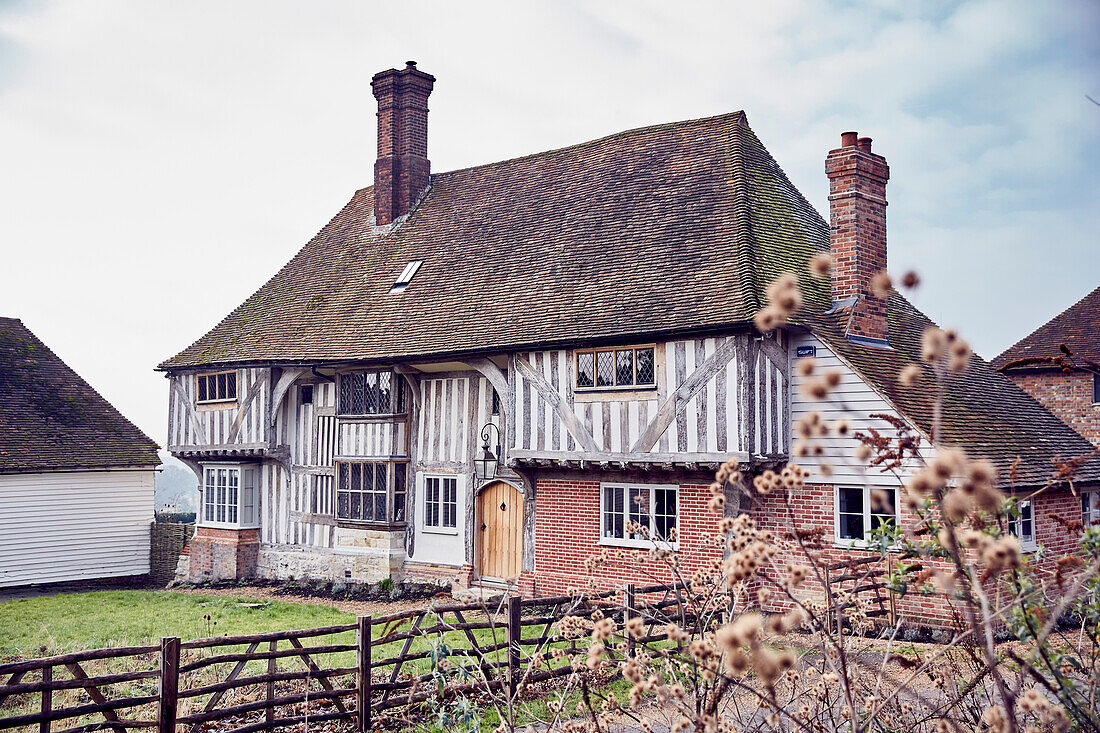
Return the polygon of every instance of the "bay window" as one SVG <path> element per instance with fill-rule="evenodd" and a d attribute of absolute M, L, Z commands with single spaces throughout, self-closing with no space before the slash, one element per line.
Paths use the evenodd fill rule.
<path fill-rule="evenodd" d="M 866 487 L 850 487 L 838 486 L 835 493 L 835 536 L 837 544 L 862 545 L 869 541 L 875 529 L 888 522 L 896 523 L 897 490 L 893 488 Z M 886 501 L 881 505 L 874 505 L 872 492 L 881 491 L 886 495 Z"/>
<path fill-rule="evenodd" d="M 669 542 L 677 526 L 678 510 L 678 487 L 674 485 L 644 485 L 603 483 L 600 488 L 601 494 L 601 544 L 635 547 L 652 547 L 655 540 Z M 646 528 L 648 537 L 641 532 L 631 532 L 627 529 L 630 524 Z"/>
<path fill-rule="evenodd" d="M 258 473 L 255 466 L 238 464 L 208 464 L 203 467 L 202 501 L 201 522 L 204 526 L 218 526 L 236 528 L 257 527 L 259 522 L 257 495 L 257 483 Z"/>
<path fill-rule="evenodd" d="M 407 464 L 402 462 L 382 461 L 342 461 L 336 463 L 337 490 L 336 495 L 336 519 L 344 521 L 379 524 L 394 524 L 405 522 Z"/>

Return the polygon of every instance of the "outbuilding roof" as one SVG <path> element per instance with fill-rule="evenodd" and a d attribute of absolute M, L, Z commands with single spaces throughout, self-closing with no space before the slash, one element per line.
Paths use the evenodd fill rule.
<path fill-rule="evenodd" d="M 993 359 L 992 363 L 997 369 L 1028 370 L 1061 369 L 1063 364 L 1070 365 L 1085 360 L 1100 364 L 1100 286 Z M 1065 354 L 1062 349 L 1063 344 L 1071 354 Z M 1065 356 L 1060 363 L 1053 360 Z"/>
<path fill-rule="evenodd" d="M 0 317 L 0 473 L 152 466 L 160 464 L 155 442 L 146 436 L 49 349 L 18 319 Z"/>

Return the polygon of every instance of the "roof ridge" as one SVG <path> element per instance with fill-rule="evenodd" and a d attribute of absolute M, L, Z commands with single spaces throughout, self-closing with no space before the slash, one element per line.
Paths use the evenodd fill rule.
<path fill-rule="evenodd" d="M 999 369 L 1005 363 L 1009 361 L 1008 354 L 1022 345 L 1032 337 L 1068 314 L 1073 310 L 1081 306 L 1092 297 L 1100 294 L 1100 286 L 1098 286 L 1053 316 L 995 356 L 990 359 L 989 363 Z"/>
<path fill-rule="evenodd" d="M 542 156 L 565 152 L 600 143 L 624 136 L 661 129 L 706 122 L 711 122 L 727 118 L 732 118 L 740 124 L 748 124 L 744 110 L 738 110 L 731 112 L 715 115 L 630 128 L 585 141 L 547 150 L 492 162 L 468 166 L 432 174 L 433 178 L 437 176 L 445 176 L 533 159 Z"/>
<path fill-rule="evenodd" d="M 761 303 L 757 279 L 756 256 L 752 231 L 752 217 L 746 177 L 747 171 L 741 134 L 743 129 L 749 129 L 746 116 L 742 115 L 732 134 L 731 155 L 735 174 L 733 180 L 736 231 L 735 240 L 739 256 L 738 269 L 742 279 L 742 294 L 754 312 L 760 309 Z"/>

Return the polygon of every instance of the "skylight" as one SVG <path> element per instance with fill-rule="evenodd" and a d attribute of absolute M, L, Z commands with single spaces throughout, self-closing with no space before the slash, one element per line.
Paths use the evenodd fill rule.
<path fill-rule="evenodd" d="M 391 294 L 400 293 L 404 291 L 415 275 L 424 261 L 416 260 L 408 263 L 403 270 L 394 283 L 389 292 Z"/>

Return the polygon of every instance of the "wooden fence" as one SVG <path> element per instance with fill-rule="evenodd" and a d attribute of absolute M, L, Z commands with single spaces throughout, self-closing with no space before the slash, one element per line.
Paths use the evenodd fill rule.
<path fill-rule="evenodd" d="M 218 723 L 218 729 L 244 733 L 333 720 L 348 720 L 360 731 L 370 730 L 372 715 L 386 710 L 495 689 L 514 696 L 521 687 L 572 673 L 569 657 L 546 654 L 554 646 L 583 654 L 584 639 L 565 639 L 554 630 L 554 623 L 567 615 L 589 618 L 597 611 L 619 619 L 640 616 L 648 623 L 643 642 L 664 640 L 663 626 L 670 621 L 693 623 L 695 602 L 687 588 L 666 585 L 628 586 L 622 590 L 582 596 L 525 599 L 510 597 L 500 605 L 443 605 L 378 617 L 360 616 L 355 623 L 313 629 L 218 637 L 185 641 L 170 636 L 154 646 L 91 650 L 0 665 L 0 730 L 16 728 L 55 732 L 54 722 L 69 721 L 63 733 L 154 728 L 160 733 L 197 732 L 207 724 Z M 446 643 L 446 656 L 461 668 L 480 675 L 448 681 L 440 690 L 432 659 L 440 654 L 439 642 Z M 614 660 L 623 654 L 609 646 L 608 653 Z M 5 718 L 5 705 L 20 709 Z M 536 654 L 543 663 L 531 664 Z"/>

